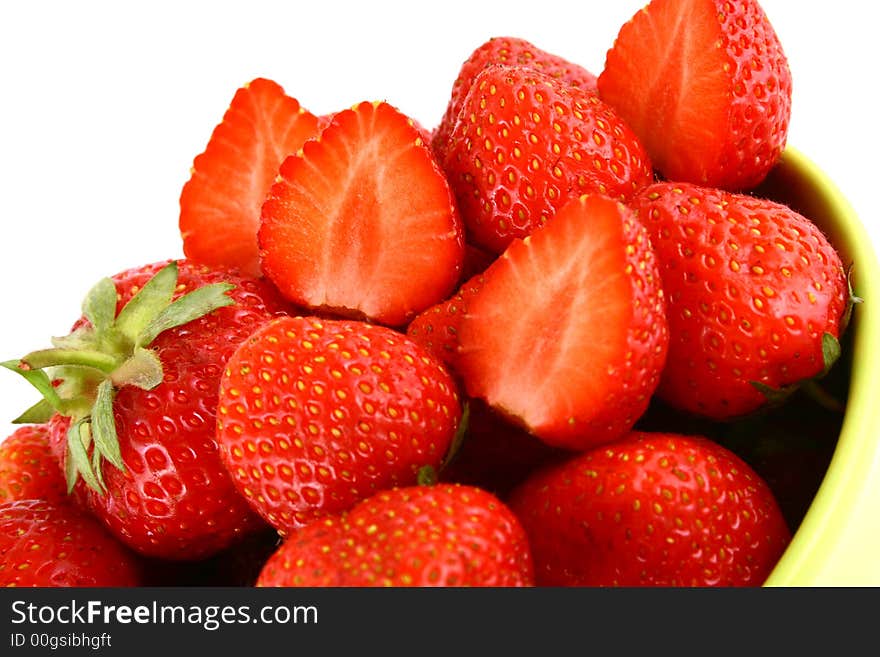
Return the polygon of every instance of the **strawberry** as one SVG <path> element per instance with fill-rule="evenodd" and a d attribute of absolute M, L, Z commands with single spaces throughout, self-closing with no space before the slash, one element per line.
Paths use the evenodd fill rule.
<path fill-rule="evenodd" d="M 257 237 L 261 206 L 284 158 L 300 149 L 305 140 L 318 134 L 318 118 L 302 108 L 297 100 L 286 95 L 278 84 L 268 79 L 258 78 L 237 90 L 220 124 L 216 126 L 204 151 L 194 159 L 190 178 L 183 187 L 180 198 L 179 226 L 185 255 L 195 262 L 236 267 L 247 275 L 260 276 Z"/>
<path fill-rule="evenodd" d="M 498 254 L 515 238 L 524 237 L 551 218 L 566 201 L 583 193 L 598 192 L 624 201 L 653 180 L 649 158 L 637 138 L 612 109 L 595 96 L 540 72 L 520 67 L 493 65 L 481 70 L 464 100 L 443 165 L 456 196 L 468 234 L 468 241 Z"/>
<path fill-rule="evenodd" d="M 657 394 L 674 407 L 716 419 L 727 419 L 753 412 L 767 401 L 767 395 L 821 374 L 832 366 L 847 304 L 848 285 L 840 257 L 820 230 L 808 219 L 783 205 L 754 197 L 680 183 L 658 183 L 642 191 L 631 203 L 649 231 L 657 256 L 668 305 L 671 347 Z"/>
<path fill-rule="evenodd" d="M 308 141 L 299 154 L 288 157 L 280 167 L 280 177 L 263 205 L 259 239 L 263 270 L 287 298 L 316 312 L 333 312 L 349 317 L 402 327 L 416 314 L 449 295 L 459 278 L 463 256 L 462 226 L 449 186 L 415 123 L 387 103 L 365 102 L 337 113 L 318 139 Z"/>
<path fill-rule="evenodd" d="M 233 270 L 204 266 L 185 260 L 153 264 L 124 271 L 95 285 L 83 304 L 84 314 L 68 337 L 53 340 L 55 348 L 36 351 L 4 365 L 27 377 L 46 397 L 28 412 L 49 418 L 50 443 L 78 497 L 119 539 L 137 552 L 153 557 L 187 560 L 203 558 L 230 545 L 241 536 L 264 525 L 236 490 L 220 459 L 215 439 L 217 393 L 223 368 L 232 351 L 257 327 L 288 307 L 266 281 L 240 276 Z"/>
<path fill-rule="evenodd" d="M 407 335 L 434 356 L 446 364 L 454 371 L 457 369 L 455 364 L 459 345 L 458 332 L 461 321 L 467 310 L 470 299 L 482 288 L 483 274 L 477 274 L 466 282 L 448 299 L 427 309 L 415 317 L 407 328 Z"/>
<path fill-rule="evenodd" d="M 577 450 L 613 440 L 628 431 L 646 408 L 657 384 L 665 360 L 668 337 L 664 301 L 655 259 L 644 228 L 627 207 L 602 195 L 588 195 L 568 201 L 550 221 L 523 240 L 516 240 L 483 275 L 483 287 L 469 300 L 468 311 L 460 321 L 457 366 L 469 396 L 483 399 L 505 416 L 551 445 Z"/>
<path fill-rule="evenodd" d="M 444 159 L 451 135 L 465 98 L 473 83 L 474 79 L 481 70 L 493 64 L 513 65 L 537 70 L 570 86 L 577 87 L 592 93 L 597 93 L 597 77 L 582 67 L 563 58 L 540 49 L 524 39 L 512 37 L 497 37 L 488 40 L 472 52 L 463 64 L 453 85 L 450 99 L 445 112 L 433 135 L 431 144 L 440 161 Z"/>
<path fill-rule="evenodd" d="M 415 486 L 384 491 L 360 502 L 347 513 L 316 520 L 291 535 L 267 562 L 256 583 L 262 587 L 297 586 L 363 587 L 368 586 L 445 587 L 459 586 L 518 587 L 532 585 L 532 565 L 528 543 L 519 522 L 501 501 L 489 493 L 473 486 L 439 485 Z"/>
<path fill-rule="evenodd" d="M 757 185 L 774 165 L 785 147 L 791 110 L 792 80 L 787 60 L 774 29 L 756 0 L 653 0 L 621 28 L 598 79 L 600 97 L 614 107 L 644 143 L 657 170 L 670 180 L 683 181 L 735 191 L 749 189 Z"/>
<path fill-rule="evenodd" d="M 46 500 L 20 500 L 0 504 L 0 586 L 31 587 L 130 587 L 142 585 L 141 565 L 138 559 L 107 533 L 97 521 L 68 504 L 50 502 Z"/>
<path fill-rule="evenodd" d="M 220 383 L 217 436 L 221 456 L 237 486 L 257 512 L 284 535 L 317 517 L 345 510 L 359 500 L 389 486 L 415 484 L 420 467 L 440 465 L 458 428 L 461 411 L 455 383 L 442 364 L 405 336 L 390 329 L 351 320 L 323 320 L 313 317 L 285 317 L 272 321 L 256 331 L 231 355 Z"/>
<path fill-rule="evenodd" d="M 532 547 L 537 584 L 543 586 L 757 586 L 765 580 L 790 540 L 789 530 L 769 487 L 743 460 L 719 445 L 701 436 L 633 432 L 611 445 L 590 450 L 532 476 L 512 493 L 508 504 L 524 525 Z"/>
<path fill-rule="evenodd" d="M 57 461 L 50 448 L 47 427 L 41 424 L 24 425 L 17 429 L 0 444 L 0 503 L 28 499 L 43 499 L 54 503 L 67 501 L 65 482 Z"/>

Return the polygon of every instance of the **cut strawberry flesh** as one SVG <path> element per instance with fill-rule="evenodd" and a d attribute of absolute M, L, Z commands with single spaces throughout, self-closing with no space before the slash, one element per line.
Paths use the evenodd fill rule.
<path fill-rule="evenodd" d="M 300 106 L 297 100 L 286 95 L 281 87 L 270 80 L 258 78 L 238 90 L 221 122 L 215 129 L 204 152 L 195 158 L 190 179 L 181 192 L 179 225 L 183 240 L 184 253 L 192 260 L 205 264 L 239 267 L 246 275 L 260 275 L 257 239 L 261 206 L 284 158 L 300 149 L 306 139 L 317 135 L 318 119 Z"/>
<path fill-rule="evenodd" d="M 605 69 L 599 79 L 600 96 L 620 113 L 644 143 L 656 168 L 674 179 L 680 171 L 693 171 L 705 166 L 705 162 L 717 162 L 730 111 L 730 61 L 724 49 L 718 48 L 723 34 L 713 4 L 704 0 L 683 0 L 673 2 L 664 0 L 651 3 L 649 10 L 639 12 L 622 28 L 613 49 L 609 51 Z"/>
<path fill-rule="evenodd" d="M 647 252 L 643 232 L 623 206 L 603 196 L 594 195 L 572 200 L 543 227 L 524 240 L 516 240 L 484 274 L 483 288 L 473 296 L 459 329 L 460 347 L 458 366 L 469 395 L 480 398 L 552 445 L 576 448 L 613 438 L 642 411 L 624 411 L 631 402 L 641 409 L 646 399 L 634 400 L 636 387 L 632 363 L 652 360 L 641 354 L 665 350 L 665 328 L 657 301 L 653 256 Z M 649 388 L 655 386 L 659 365 L 649 365 Z M 608 419 L 620 412 L 621 423 Z"/>
<path fill-rule="evenodd" d="M 264 202 L 259 237 L 263 271 L 289 299 L 308 308 L 365 318 L 389 325 L 403 325 L 417 313 L 447 297 L 459 279 L 464 252 L 462 226 L 449 187 L 416 124 L 387 103 L 365 103 L 338 113 L 317 140 L 307 142 L 300 153 L 286 159 L 280 169 L 280 178 Z"/>

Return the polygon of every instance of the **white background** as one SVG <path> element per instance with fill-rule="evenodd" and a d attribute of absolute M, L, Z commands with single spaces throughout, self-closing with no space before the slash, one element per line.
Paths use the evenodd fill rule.
<path fill-rule="evenodd" d="M 2 305 L 0 360 L 48 345 L 48 336 L 66 333 L 79 311 L 80 298 L 95 281 L 125 268 L 183 254 L 177 228 L 178 198 L 194 156 L 202 150 L 237 88 L 254 77 L 270 77 L 315 114 L 331 112 L 365 100 L 386 100 L 430 128 L 440 121 L 458 68 L 472 50 L 492 36 L 519 36 L 599 73 L 619 27 L 644 3 L 640 0 L 519 1 L 489 2 L 447 0 L 435 3 L 347 2 L 246 2 L 107 3 L 26 1 L 4 4 L 0 16 L 0 220 Z M 781 39 L 792 69 L 794 93 L 789 142 L 823 167 L 858 211 L 876 246 L 880 243 L 877 192 L 876 68 L 880 53 L 869 3 L 859 0 L 763 0 L 762 4 Z M 14 428 L 6 423 L 35 400 L 35 392 L 14 374 L 0 370 L 0 439 Z"/>

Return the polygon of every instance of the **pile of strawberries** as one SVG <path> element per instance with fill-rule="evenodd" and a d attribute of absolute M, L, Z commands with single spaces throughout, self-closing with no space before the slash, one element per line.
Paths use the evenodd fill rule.
<path fill-rule="evenodd" d="M 269 586 L 729 586 L 762 584 L 791 539 L 791 530 L 770 487 L 747 462 L 713 439 L 685 431 L 687 417 L 738 424 L 827 374 L 836 360 L 854 299 L 839 255 L 811 220 L 754 192 L 785 149 L 791 105 L 791 73 L 776 35 L 756 0 L 653 0 L 621 28 L 599 77 L 519 38 L 493 38 L 476 49 L 462 66 L 441 124 L 430 131 L 386 102 L 362 102 L 332 115 L 314 116 L 269 79 L 256 79 L 239 89 L 181 191 L 179 224 L 186 258 L 133 268 L 96 283 L 69 335 L 4 364 L 38 389 L 43 398 L 16 420 L 23 425 L 0 448 L 0 585 L 127 585 L 217 583 Z M 681 418 L 680 431 L 649 431 L 640 422 L 656 403 Z"/>

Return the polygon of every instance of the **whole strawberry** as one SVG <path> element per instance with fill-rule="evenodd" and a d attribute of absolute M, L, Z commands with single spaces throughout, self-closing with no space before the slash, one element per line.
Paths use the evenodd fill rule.
<path fill-rule="evenodd" d="M 439 160 L 443 161 L 450 138 L 465 98 L 477 74 L 486 67 L 495 64 L 513 65 L 531 68 L 548 75 L 570 86 L 578 87 L 585 91 L 595 93 L 597 88 L 597 77 L 582 67 L 556 55 L 546 52 L 524 39 L 513 37 L 496 37 L 490 39 L 475 49 L 463 64 L 453 85 L 449 102 L 443 116 L 432 137 L 431 144 Z"/>
<path fill-rule="evenodd" d="M 656 169 L 668 179 L 734 190 L 750 189 L 762 181 L 785 147 L 791 110 L 792 78 L 779 38 L 757 0 L 653 0 L 620 29 L 598 81 L 599 96 L 616 109 L 644 143 Z"/>
<path fill-rule="evenodd" d="M 482 69 L 476 76 L 464 101 L 450 139 L 449 147 L 442 163 L 457 199 L 470 242 L 499 254 L 513 239 L 524 237 L 551 219 L 557 210 L 569 199 L 591 191 L 624 201 L 653 180 L 649 157 L 636 136 L 611 108 L 593 95 L 528 67 L 494 65 Z"/>
<path fill-rule="evenodd" d="M 143 582 L 140 562 L 94 519 L 71 505 L 40 500 L 20 500 L 0 504 L 0 586 L 33 587 L 120 587 L 139 586 Z"/>
<path fill-rule="evenodd" d="M 423 485 L 383 491 L 359 503 L 347 513 L 316 520 L 291 535 L 265 565 L 257 581 L 257 586 L 267 587 L 288 586 L 383 586 L 434 587 L 472 586 L 516 587 L 533 585 L 530 550 L 522 527 L 507 507 L 493 495 L 478 488 L 454 485 Z"/>
<path fill-rule="evenodd" d="M 28 499 L 40 499 L 52 502 L 63 502 L 67 500 L 65 481 L 56 458 L 52 453 L 49 442 L 47 425 L 42 424 L 34 424 L 21 426 L 0 444 L 0 503 Z"/>
<path fill-rule="evenodd" d="M 387 328 L 349 320 L 323 320 L 312 317 L 286 317 L 271 321 L 255 332 L 231 355 L 220 383 L 217 435 L 221 456 L 236 485 L 261 516 L 285 535 L 316 517 L 345 510 L 358 501 L 390 486 L 414 484 L 422 466 L 440 466 L 458 429 L 461 411 L 455 383 L 443 365 L 406 336 Z"/>
<path fill-rule="evenodd" d="M 95 285 L 83 304 L 84 315 L 69 336 L 54 340 L 55 348 L 37 351 L 5 364 L 27 377 L 46 397 L 29 412 L 49 415 L 50 439 L 58 459 L 64 464 L 69 488 L 76 486 L 77 497 L 119 538 L 138 553 L 168 559 L 198 559 L 225 548 L 242 535 L 263 525 L 236 490 L 221 462 L 215 439 L 217 391 L 224 365 L 236 346 L 258 326 L 287 308 L 275 291 L 266 282 L 241 276 L 233 270 L 198 265 L 186 260 L 153 264 L 124 271 Z"/>
<path fill-rule="evenodd" d="M 840 257 L 824 235 L 811 221 L 784 205 L 762 199 L 679 183 L 658 183 L 643 190 L 631 203 L 649 233 L 655 250 L 667 300 L 670 329 L 669 355 L 657 393 L 672 406 L 716 419 L 725 419 L 747 414 L 762 406 L 770 396 L 830 369 L 836 355 L 849 295 L 846 277 Z"/>
<path fill-rule="evenodd" d="M 526 529 L 534 556 L 536 583 L 541 586 L 758 586 L 766 579 L 790 540 L 789 530 L 770 489 L 746 463 L 716 443 L 702 437 L 634 432 L 613 444 L 580 454 L 564 463 L 539 472 L 515 490 L 507 501 Z"/>

